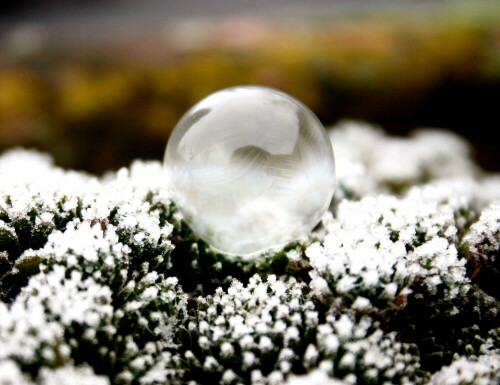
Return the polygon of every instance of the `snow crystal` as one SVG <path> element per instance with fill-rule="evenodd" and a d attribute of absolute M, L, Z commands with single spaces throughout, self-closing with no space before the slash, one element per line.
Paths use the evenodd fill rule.
<path fill-rule="evenodd" d="M 205 336 L 201 336 L 198 340 L 198 345 L 203 349 L 207 350 L 209 349 L 211 345 L 209 339 Z"/>
<path fill-rule="evenodd" d="M 309 367 L 313 366 L 316 362 L 319 355 L 318 351 L 314 345 L 310 344 L 309 344 L 306 349 L 306 350 L 304 354 L 304 366 Z"/>

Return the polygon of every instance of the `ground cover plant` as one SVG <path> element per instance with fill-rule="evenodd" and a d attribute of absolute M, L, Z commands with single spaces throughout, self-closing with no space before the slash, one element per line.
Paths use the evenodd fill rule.
<path fill-rule="evenodd" d="M 279 251 L 250 259 L 227 257 L 215 252 L 189 229 L 169 197 L 168 184 L 159 161 L 136 161 L 129 167 L 98 177 L 57 167 L 46 154 L 18 149 L 2 153 L 0 162 L 0 384 L 289 384 L 487 384 L 500 382 L 500 323 L 498 282 L 500 267 L 500 176 L 485 173 L 474 164 L 467 142 L 447 131 L 422 129 L 405 138 L 388 136 L 381 130 L 363 123 L 345 122 L 329 130 L 337 161 L 338 188 L 330 209 L 314 232 Z"/>

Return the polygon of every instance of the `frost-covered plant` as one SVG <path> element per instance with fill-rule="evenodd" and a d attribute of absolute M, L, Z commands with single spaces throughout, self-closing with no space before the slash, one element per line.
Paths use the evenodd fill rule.
<path fill-rule="evenodd" d="M 486 291 L 498 299 L 500 298 L 500 288 L 498 284 L 500 277 L 500 200 L 493 203 L 482 212 L 478 221 L 474 223 L 464 238 L 464 248 L 468 250 L 468 256 L 469 264 L 473 281 L 477 281 L 480 286 Z"/>
<path fill-rule="evenodd" d="M 186 378 L 201 383 L 205 381 L 212 383 L 237 383 L 242 381 L 248 383 L 279 383 L 289 373 L 302 367 L 302 357 L 306 343 L 314 337 L 319 320 L 315 305 L 304 291 L 306 287 L 292 278 L 287 281 L 281 281 L 271 274 L 264 283 L 259 276 L 255 274 L 246 286 L 235 280 L 225 293 L 220 287 L 213 295 L 197 298 L 197 313 L 187 322 L 183 344 L 186 350 L 184 356 L 190 367 Z"/>
<path fill-rule="evenodd" d="M 15 361 L 33 378 L 43 382 L 42 368 L 83 362 L 89 364 L 99 373 L 105 373 L 114 383 L 129 383 L 156 376 L 176 377 L 171 369 L 172 354 L 168 350 L 174 345 L 173 338 L 175 326 L 186 314 L 187 297 L 178 289 L 176 277 L 164 278 L 169 265 L 169 255 L 173 247 L 170 241 L 171 227 L 166 218 L 170 201 L 158 199 L 157 186 L 145 185 L 136 179 L 138 165 L 133 167 L 133 177 L 123 170 L 112 182 L 98 182 L 91 191 L 86 190 L 78 198 L 80 208 L 65 226 L 53 226 L 42 248 L 24 250 L 14 261 L 13 275 L 33 276 L 3 317 L 2 340 L 6 347 L 2 357 Z M 44 215 L 57 198 L 48 195 L 46 205 L 39 205 L 36 209 Z M 60 171 L 61 183 L 71 183 L 72 174 L 67 181 L 64 172 Z M 31 194 L 37 183 L 18 195 Z M 24 318 L 29 318 L 34 324 L 19 322 Z M 17 236 L 15 226 L 7 235 Z M 24 352 L 23 344 L 32 349 Z M 10 215 L 14 210 L 9 206 L 7 211 Z M 11 250 L 4 246 L 4 255 Z M 82 184 L 88 177 L 82 176 Z M 147 169 L 147 164 L 140 171 Z"/>
<path fill-rule="evenodd" d="M 454 361 L 450 366 L 444 367 L 439 371 L 434 374 L 430 380 L 429 385 L 483 385 L 496 384 L 500 383 L 500 355 L 487 355 L 485 356 L 481 356 L 477 359 L 471 360 L 462 357 Z"/>
<path fill-rule="evenodd" d="M 425 376 L 420 370 L 420 362 L 416 346 L 412 344 L 399 342 L 397 332 L 383 333 L 378 322 L 367 316 L 361 316 L 357 321 L 355 316 L 345 314 L 335 315 L 327 315 L 325 323 L 319 325 L 315 340 L 313 344 L 308 345 L 304 358 L 307 364 L 307 369 L 313 368 L 315 363 L 319 361 L 319 368 L 325 371 L 332 377 L 340 378 L 347 383 L 353 384 L 373 384 L 390 382 L 394 384 L 407 384 L 417 382 L 422 382 Z"/>
<path fill-rule="evenodd" d="M 374 127 L 367 124 L 347 121 L 340 124 L 330 133 L 335 151 L 337 168 L 339 175 L 340 196 L 359 197 L 376 192 L 400 192 L 417 183 L 423 183 L 437 179 L 459 177 L 474 177 L 479 171 L 470 158 L 471 149 L 468 143 L 458 136 L 448 131 L 421 129 L 414 132 L 409 138 L 393 137 L 386 135 L 383 130 Z"/>
<path fill-rule="evenodd" d="M 176 326 L 186 313 L 187 298 L 177 286 L 177 279 L 173 277 L 164 279 L 155 272 L 150 272 L 137 279 L 130 279 L 121 286 L 117 286 L 114 275 L 122 274 L 126 277 L 126 270 L 117 269 L 114 274 L 98 274 L 99 270 L 92 271 L 92 265 L 78 260 L 82 270 L 69 268 L 63 265 L 54 265 L 47 274 L 43 272 L 30 279 L 28 286 L 24 288 L 9 309 L 3 305 L 0 324 L 1 359 L 13 360 L 35 379 L 39 374 L 39 370 L 45 367 L 55 367 L 75 363 L 85 363 L 91 365 L 97 373 L 105 373 L 114 383 L 134 383 L 144 377 L 152 376 L 156 371 L 155 366 L 161 361 L 163 374 L 175 377 L 175 371 L 171 369 L 171 355 L 168 351 L 174 344 L 173 339 Z"/>
<path fill-rule="evenodd" d="M 66 385 L 70 380 L 73 385 L 109 385 L 109 381 L 108 377 L 95 375 L 94 371 L 89 366 L 81 366 L 77 367 L 70 365 L 61 366 L 55 369 L 49 368 L 42 368 L 40 372 L 39 381 L 35 383 L 27 377 L 13 361 L 6 360 L 0 362 L 0 380 L 2 385 L 33 385 L 37 383 L 41 385 Z"/>
<path fill-rule="evenodd" d="M 41 367 L 56 367 L 69 361 L 71 354 L 71 346 L 78 344 L 84 345 L 88 339 L 96 338 L 96 332 L 109 324 L 113 313 L 112 300 L 112 293 L 109 287 L 99 285 L 92 278 L 82 279 L 81 273 L 73 272 L 66 278 L 66 270 L 58 265 L 54 270 L 47 274 L 40 274 L 32 278 L 29 283 L 9 309 L 2 307 L 2 326 L 0 330 L 2 343 L 1 358 L 15 360 L 25 370 L 36 374 Z M 71 340 L 68 329 L 78 329 L 73 338 L 78 336 L 78 340 Z"/>
<path fill-rule="evenodd" d="M 401 199 L 388 196 L 366 197 L 358 202 L 344 200 L 338 206 L 335 219 L 327 217 L 325 221 L 326 233 L 324 241 L 310 246 L 306 251 L 313 268 L 311 286 L 324 300 L 336 307 L 351 306 L 368 308 L 372 306 L 383 308 L 393 301 L 401 301 L 418 287 L 418 295 L 435 296 L 452 299 L 458 295 L 465 278 L 465 262 L 458 259 L 455 245 L 457 229 L 454 225 L 454 213 L 446 206 L 411 198 Z"/>
<path fill-rule="evenodd" d="M 255 274 L 246 286 L 235 280 L 226 292 L 220 289 L 210 296 L 198 298 L 196 315 L 186 324 L 183 346 L 186 350 L 183 355 L 189 366 L 185 380 L 192 380 L 198 383 L 224 383 L 281 384 L 290 373 L 302 373 L 314 368 L 319 367 L 328 374 L 343 378 L 352 383 L 367 384 L 389 380 L 395 383 L 406 383 L 418 375 L 418 359 L 412 350 L 412 346 L 396 342 L 396 333 L 384 334 L 368 316 L 358 320 L 346 314 L 319 314 L 318 307 L 308 292 L 307 286 L 292 279 L 283 282 L 271 274 L 264 283 L 259 276 Z"/>
<path fill-rule="evenodd" d="M 15 150 L 3 155 L 0 160 L 0 177 L 2 184 L 0 191 L 0 300 L 9 301 L 19 292 L 20 287 L 26 283 L 26 276 L 38 271 L 38 260 L 24 260 L 20 269 L 15 268 L 18 258 L 25 250 L 42 247 L 46 242 L 49 235 L 56 230 L 63 230 L 68 222 L 78 217 L 83 207 L 82 201 L 87 194 L 92 194 L 99 189 L 99 183 L 97 179 L 83 174 L 64 170 L 54 167 L 51 159 L 47 155 L 23 150 Z"/>
<path fill-rule="evenodd" d="M 498 276 L 500 177 L 480 171 L 469 158 L 467 143 L 450 133 L 423 130 L 406 139 L 390 137 L 367 125 L 347 123 L 331 130 L 339 174 L 339 192 L 321 224 L 307 237 L 278 251 L 247 260 L 218 254 L 192 232 L 169 197 L 168 186 L 160 162 L 139 162 L 99 178 L 57 168 L 46 155 L 17 149 L 0 157 L 0 384 L 141 384 L 326 384 L 333 385 L 376 384 L 480 384 L 497 381 L 500 346 L 500 308 L 496 280 Z"/>
<path fill-rule="evenodd" d="M 476 354 L 489 335 L 489 329 L 500 322 L 496 304 L 485 294 L 470 286 L 466 277 L 465 260 L 459 257 L 457 249 L 458 238 L 454 212 L 449 204 L 442 204 L 435 200 L 423 200 L 412 197 L 398 198 L 386 196 L 366 197 L 356 202 L 344 200 L 338 206 L 335 219 L 325 218 L 326 235 L 323 243 L 313 243 L 306 251 L 312 267 L 310 286 L 327 306 L 338 311 L 370 314 L 391 330 L 397 330 L 401 340 L 418 344 L 423 366 L 427 369 L 436 368 L 450 361 L 454 352 Z M 473 334 L 476 340 L 463 343 L 463 336 Z"/>

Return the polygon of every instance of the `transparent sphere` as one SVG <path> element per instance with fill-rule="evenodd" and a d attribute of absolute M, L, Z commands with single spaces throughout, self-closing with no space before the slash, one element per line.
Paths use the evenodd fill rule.
<path fill-rule="evenodd" d="M 335 181 L 334 161 L 331 143 L 325 129 L 315 115 L 302 103 L 286 94 L 269 88 L 253 86 L 227 88 L 210 95 L 191 108 L 181 119 L 172 133 L 166 149 L 164 163 L 171 186 L 172 197 L 193 230 L 215 249 L 227 254 L 248 256 L 270 249 L 275 249 L 308 233 L 315 227 L 329 206 L 334 191 Z"/>

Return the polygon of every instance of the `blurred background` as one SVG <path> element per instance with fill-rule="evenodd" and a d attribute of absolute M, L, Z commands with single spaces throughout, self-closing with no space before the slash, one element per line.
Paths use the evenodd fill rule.
<path fill-rule="evenodd" d="M 498 144 L 500 125 L 500 0 L 453 1 L 291 0 L 62 0 L 58 1 L 6 0 L 0 6 L 0 151 L 16 146 L 39 148 L 52 154 L 59 165 L 99 173 L 126 165 L 134 158 L 162 159 L 168 135 L 184 112 L 203 97 L 221 88 L 243 84 L 261 84 L 284 90 L 307 104 L 327 127 L 345 118 L 363 120 L 380 125 L 391 134 L 403 135 L 420 126 L 450 129 L 468 138 L 474 144 L 476 160 L 487 170 L 498 171 L 500 167 Z"/>

